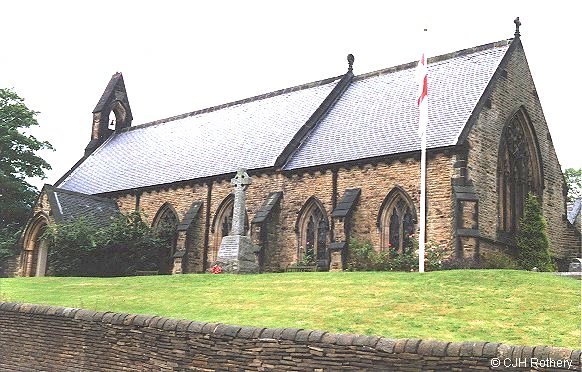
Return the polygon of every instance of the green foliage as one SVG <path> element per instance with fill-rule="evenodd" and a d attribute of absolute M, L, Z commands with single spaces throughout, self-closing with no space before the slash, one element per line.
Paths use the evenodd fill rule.
<path fill-rule="evenodd" d="M 100 234 L 96 231 L 82 219 L 71 223 L 58 225 L 49 225 L 43 235 L 43 239 L 47 239 L 49 244 L 48 255 L 48 266 L 52 275 L 57 276 L 96 276 L 99 268 L 95 258 L 95 252 L 97 249 L 97 241 Z"/>
<path fill-rule="evenodd" d="M 490 269 L 518 269 L 519 266 L 515 259 L 509 255 L 499 251 L 486 251 L 482 253 L 480 267 Z"/>
<path fill-rule="evenodd" d="M 11 224 L 13 225 L 2 227 L 0 225 L 0 264 L 8 258 L 14 257 L 19 253 L 19 249 L 17 244 L 21 233 L 21 230 L 15 224 Z"/>
<path fill-rule="evenodd" d="M 316 260 L 315 255 L 313 251 L 307 251 L 303 256 L 302 260 L 297 264 L 304 266 L 309 266 L 314 265 L 316 264 Z"/>
<path fill-rule="evenodd" d="M 412 249 L 407 250 L 405 254 L 402 254 L 393 249 L 386 252 L 376 252 L 370 241 L 363 241 L 353 238 L 350 241 L 346 266 L 348 271 L 418 271 L 418 241 L 411 237 Z M 425 245 L 425 270 L 430 271 L 438 270 L 442 267 L 442 263 L 445 252 L 444 248 L 432 242 L 430 242 Z"/>
<path fill-rule="evenodd" d="M 549 245 L 546 230 L 546 222 L 543 216 L 540 204 L 536 196 L 529 192 L 524 208 L 524 214 L 520 221 L 519 230 L 516 237 L 518 252 L 518 262 L 521 268 L 528 270 L 536 267 L 541 271 L 556 271 L 549 252 Z"/>
<path fill-rule="evenodd" d="M 163 242 L 154 231 L 144 222 L 143 217 L 139 212 L 133 212 L 119 217 L 108 227 L 96 229 L 81 219 L 73 223 L 50 226 L 44 236 L 49 239 L 48 262 L 54 276 L 122 276 L 131 275 L 137 270 L 158 270 L 158 251 Z"/>
<path fill-rule="evenodd" d="M 571 202 L 578 198 L 582 198 L 582 169 L 580 168 L 577 169 L 573 168 L 568 168 L 564 170 L 564 177 L 566 184 L 568 188 L 567 201 Z"/>
<path fill-rule="evenodd" d="M 5 227 L 14 223 L 24 225 L 31 207 L 35 200 L 37 193 L 36 189 L 24 180 L 28 177 L 39 177 L 44 178 L 46 170 L 50 169 L 50 165 L 35 153 L 40 150 L 53 148 L 48 142 L 40 141 L 30 134 L 25 134 L 24 130 L 38 125 L 36 118 L 37 112 L 31 110 L 24 104 L 24 100 L 10 89 L 0 89 L 0 227 Z"/>
<path fill-rule="evenodd" d="M 377 255 L 370 241 L 363 241 L 353 238 L 352 237 L 349 244 L 346 265 L 347 271 L 374 271 L 374 261 L 378 261 Z"/>
<path fill-rule="evenodd" d="M 140 212 L 134 212 L 121 216 L 108 228 L 103 231 L 104 235 L 102 239 L 99 243 L 100 248 L 98 252 L 98 261 L 106 264 L 101 270 L 102 275 L 109 276 L 121 276 L 132 275 L 137 270 L 159 270 L 158 251 L 165 244 L 156 232 L 145 223 L 143 216 Z"/>

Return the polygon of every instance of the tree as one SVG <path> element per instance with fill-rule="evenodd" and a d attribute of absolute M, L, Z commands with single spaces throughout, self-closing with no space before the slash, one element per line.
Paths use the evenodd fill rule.
<path fill-rule="evenodd" d="M 582 198 L 582 169 L 580 168 L 577 169 L 573 168 L 567 168 L 564 172 L 564 177 L 566 184 L 568 188 L 567 201 L 571 202 L 578 198 Z"/>
<path fill-rule="evenodd" d="M 0 228 L 15 227 L 21 227 L 26 221 L 30 209 L 36 198 L 37 190 L 26 181 L 26 177 L 45 177 L 45 170 L 50 170 L 50 165 L 35 153 L 44 149 L 53 149 L 47 141 L 40 141 L 30 134 L 26 134 L 24 130 L 39 125 L 35 117 L 39 113 L 31 110 L 24 104 L 24 100 L 10 89 L 0 89 Z"/>
<path fill-rule="evenodd" d="M 554 271 L 555 268 L 549 253 L 549 244 L 546 232 L 546 222 L 543 216 L 541 206 L 536 196 L 529 192 L 524 209 L 524 214 L 520 221 L 519 230 L 516 237 L 518 252 L 518 263 L 523 269 L 530 270 L 535 267 L 542 271 Z"/>

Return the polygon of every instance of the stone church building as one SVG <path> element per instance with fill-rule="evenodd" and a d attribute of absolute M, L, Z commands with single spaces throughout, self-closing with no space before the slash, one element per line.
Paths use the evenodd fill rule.
<path fill-rule="evenodd" d="M 247 191 L 247 233 L 261 248 L 257 258 L 263 271 L 279 271 L 303 259 L 306 254 L 314 255 L 321 269 L 342 269 L 351 237 L 371 242 L 377 251 L 393 248 L 401 254 L 408 245 L 409 236 L 418 230 L 420 167 L 420 142 L 416 133 L 417 118 L 415 62 L 355 76 L 352 71 L 353 58 L 349 58 L 348 71 L 342 75 L 132 127 L 132 112 L 121 73 L 114 74 L 93 111 L 91 139 L 82 158 L 53 186 L 44 186 L 23 237 L 19 274 L 24 276 L 45 275 L 47 264 L 47 246 L 40 237 L 46 225 L 71 221 L 82 216 L 96 225 L 105 225 L 119 213 L 142 210 L 153 227 L 162 223 L 175 227 L 175 244 L 164 253 L 168 261 L 160 264 L 160 272 L 203 273 L 216 258 L 222 237 L 228 234 L 232 225 L 233 196 L 230 181 L 239 167 L 247 169 L 253 180 Z M 565 183 L 517 29 L 514 38 L 441 55 L 428 60 L 429 110 L 427 165 L 427 240 L 446 246 L 450 257 L 478 259 L 486 250 L 511 250 L 527 192 L 539 195 L 547 223 L 552 255 L 558 260 L 567 260 L 579 254 L 580 236 L 566 218 Z"/>

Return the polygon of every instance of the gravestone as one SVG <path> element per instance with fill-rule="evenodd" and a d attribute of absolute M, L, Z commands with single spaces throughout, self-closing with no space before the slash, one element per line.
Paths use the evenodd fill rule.
<path fill-rule="evenodd" d="M 230 182 L 234 187 L 234 204 L 232 224 L 232 229 L 230 235 L 223 237 L 219 250 L 217 260 L 214 264 L 219 266 L 224 273 L 259 273 L 259 268 L 257 254 L 261 248 L 251 242 L 251 237 L 244 235 L 245 219 L 246 190 L 251 183 L 251 179 L 244 169 L 239 169 L 236 175 Z"/>

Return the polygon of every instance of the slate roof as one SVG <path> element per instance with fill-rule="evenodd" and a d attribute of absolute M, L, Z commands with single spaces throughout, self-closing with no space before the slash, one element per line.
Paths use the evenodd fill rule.
<path fill-rule="evenodd" d="M 70 174 L 58 187 L 87 194 L 94 194 L 199 178 L 235 172 L 238 168 L 255 169 L 273 166 L 276 159 L 288 143 L 334 87 L 335 78 L 273 96 L 269 95 L 246 102 L 232 105 L 212 111 L 180 117 L 170 121 L 134 127 L 113 135 Z"/>
<path fill-rule="evenodd" d="M 420 141 L 417 134 L 418 112 L 416 100 L 417 92 L 416 65 L 411 65 L 401 69 L 389 69 L 356 77 L 351 85 L 329 113 L 315 129 L 286 165 L 285 169 L 293 169 L 420 150 Z M 428 86 L 429 122 L 427 130 L 427 149 L 455 145 L 458 137 L 508 48 L 507 42 L 472 53 L 468 53 L 436 62 L 428 61 Z"/>
<path fill-rule="evenodd" d="M 82 162 L 57 186 L 61 188 L 88 194 L 96 194 L 234 173 L 240 167 L 250 169 L 273 168 L 277 159 L 308 121 L 340 81 L 338 77 L 280 91 L 123 130 L 116 133 Z M 299 140 L 297 149 L 288 157 L 283 169 L 290 170 L 420 150 L 420 144 L 416 132 L 417 120 L 415 64 L 404 65 L 347 79 L 349 84 L 319 122 Z M 490 44 L 429 59 L 429 106 L 428 149 L 454 145 L 503 57 L 509 48 L 510 40 Z"/>
<path fill-rule="evenodd" d="M 44 189 L 47 194 L 53 215 L 57 223 L 70 223 L 82 218 L 89 224 L 96 227 L 103 227 L 109 225 L 112 220 L 121 214 L 120 213 L 117 203 L 113 200 L 92 195 L 87 195 L 58 188 L 55 188 L 49 185 L 45 185 Z"/>

